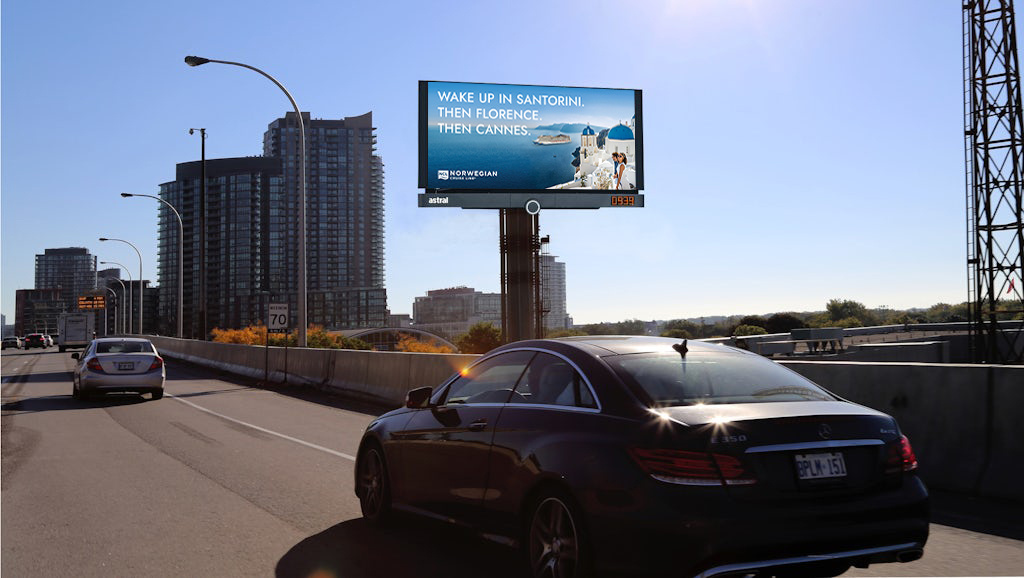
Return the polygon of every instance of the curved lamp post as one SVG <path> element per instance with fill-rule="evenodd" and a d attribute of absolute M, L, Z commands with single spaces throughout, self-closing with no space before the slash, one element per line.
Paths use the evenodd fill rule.
<path fill-rule="evenodd" d="M 122 308 L 122 332 L 126 334 L 131 334 L 132 318 L 133 293 L 132 284 L 132 277 L 127 269 L 124 265 L 117 262 L 107 261 L 101 261 L 100 264 L 110 264 L 117 265 L 122 268 L 129 277 L 129 284 L 127 290 L 122 280 L 114 278 L 122 285 L 122 299 L 126 294 L 128 295 L 127 308 Z"/>
<path fill-rule="evenodd" d="M 105 336 L 109 334 L 107 323 L 108 316 L 105 310 L 104 319 L 104 334 Z M 117 331 L 117 310 L 115 305 L 114 315 L 115 329 L 115 334 Z M 115 291 L 109 287 L 105 287 L 106 290 L 109 291 L 116 301 L 117 296 Z"/>
<path fill-rule="evenodd" d="M 180 214 L 172 204 L 156 196 L 143 194 L 121 193 L 121 197 L 125 198 L 134 197 L 144 197 L 154 199 L 167 206 L 173 212 L 177 219 L 179 224 L 178 247 L 178 287 L 177 334 L 178 339 L 183 338 L 183 222 Z"/>
<path fill-rule="evenodd" d="M 199 277 L 198 320 L 200 339 L 204 340 L 208 339 L 208 310 L 207 287 L 208 277 L 206 251 L 207 218 L 207 181 L 205 143 L 207 136 L 205 128 L 189 128 L 189 134 L 193 135 L 198 130 L 201 142 L 201 173 L 200 177 L 201 187 L 200 204 L 198 220 L 199 224 L 199 243 L 198 247 Z"/>
<path fill-rule="evenodd" d="M 299 208 L 298 261 L 299 265 L 298 278 L 298 347 L 306 347 L 307 341 L 306 282 L 307 271 L 306 262 L 306 182 L 305 159 L 305 138 L 304 123 L 301 112 L 293 97 L 283 85 L 270 75 L 255 67 L 242 63 L 211 59 L 195 56 L 186 56 L 184 60 L 186 64 L 193 67 L 202 65 L 211 62 L 242 67 L 255 71 L 270 80 L 285 94 L 295 110 L 299 122 L 300 142 L 300 189 Z"/>
<path fill-rule="evenodd" d="M 99 238 L 99 241 L 103 242 L 108 241 L 118 241 L 129 245 L 135 250 L 139 258 L 140 293 L 139 305 L 138 328 L 139 335 L 143 334 L 144 299 L 143 268 L 143 261 L 141 253 L 135 245 L 126 240 L 113 238 Z"/>

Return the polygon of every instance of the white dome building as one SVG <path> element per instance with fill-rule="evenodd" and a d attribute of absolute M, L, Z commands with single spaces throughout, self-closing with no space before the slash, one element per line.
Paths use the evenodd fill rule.
<path fill-rule="evenodd" d="M 609 154 L 617 152 L 626 154 L 628 161 L 633 162 L 635 158 L 635 139 L 633 130 L 621 123 L 612 128 L 607 135 L 605 149 Z"/>
<path fill-rule="evenodd" d="M 594 154 L 597 150 L 597 134 L 588 124 L 581 134 L 581 153 L 585 152 L 587 156 Z"/>

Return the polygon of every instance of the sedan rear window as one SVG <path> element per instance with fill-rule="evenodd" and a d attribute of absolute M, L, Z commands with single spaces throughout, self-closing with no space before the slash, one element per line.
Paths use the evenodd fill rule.
<path fill-rule="evenodd" d="M 136 341 L 128 341 L 124 342 L 98 342 L 96 350 L 96 354 L 117 353 L 152 353 L 153 349 L 152 345 L 146 342 Z"/>
<path fill-rule="evenodd" d="M 685 405 L 809 401 L 833 401 L 837 398 L 800 375 L 782 366 L 762 358 L 744 354 L 691 352 L 684 357 L 676 353 L 624 355 L 605 358 L 620 377 L 630 386 L 649 399 L 653 407 Z"/>

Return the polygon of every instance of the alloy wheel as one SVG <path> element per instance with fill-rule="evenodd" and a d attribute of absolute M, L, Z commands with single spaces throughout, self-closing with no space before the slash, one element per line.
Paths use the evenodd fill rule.
<path fill-rule="evenodd" d="M 580 535 L 571 508 L 558 497 L 547 497 L 538 504 L 533 515 L 529 531 L 529 560 L 532 576 L 539 578 L 566 578 L 580 576 L 582 568 L 581 547 Z"/>

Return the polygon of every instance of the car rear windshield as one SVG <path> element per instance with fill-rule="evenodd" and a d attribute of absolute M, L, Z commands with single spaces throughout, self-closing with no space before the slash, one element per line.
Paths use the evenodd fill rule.
<path fill-rule="evenodd" d="M 109 353 L 153 353 L 153 347 L 150 343 L 137 341 L 129 341 L 125 342 L 101 342 L 97 344 L 96 353 L 100 354 Z"/>
<path fill-rule="evenodd" d="M 661 407 L 682 405 L 812 401 L 833 401 L 837 398 L 800 375 L 778 364 L 756 356 L 726 352 L 720 353 L 691 352 L 684 357 L 676 353 L 623 355 L 604 358 L 622 379 L 639 393 L 648 397 L 652 406 Z"/>

